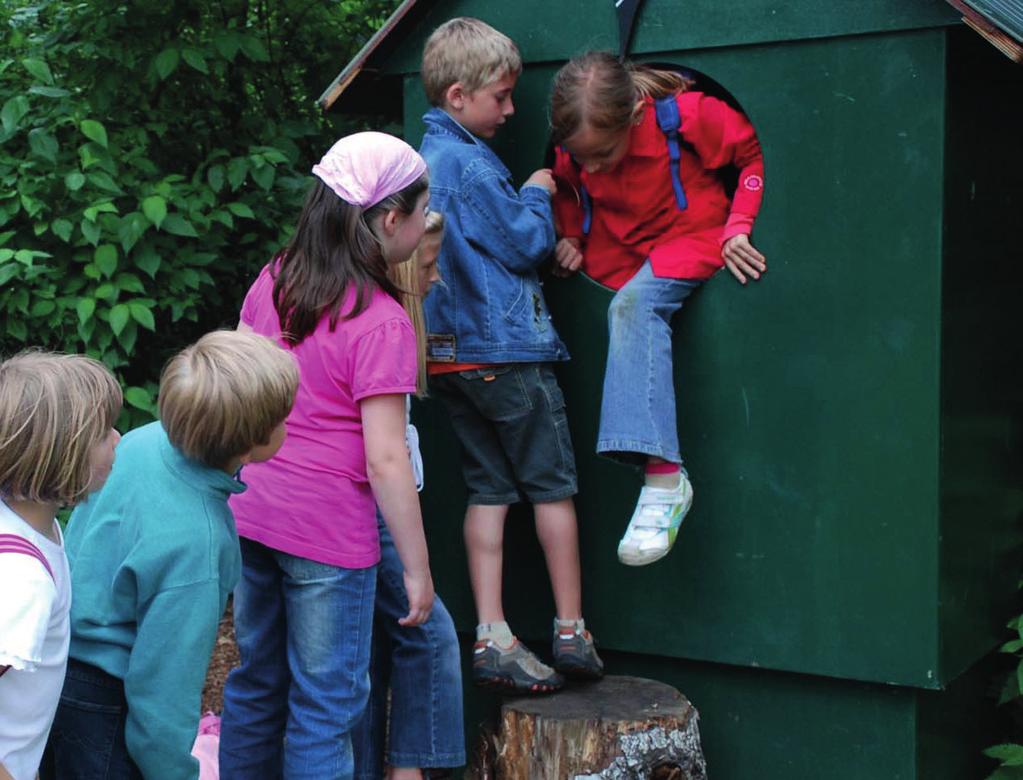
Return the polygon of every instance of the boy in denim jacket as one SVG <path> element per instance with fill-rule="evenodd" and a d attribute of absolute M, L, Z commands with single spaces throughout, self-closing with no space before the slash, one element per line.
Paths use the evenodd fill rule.
<path fill-rule="evenodd" d="M 505 35 L 475 18 L 455 18 L 436 29 L 426 43 L 421 74 L 432 109 L 425 114 L 426 131 L 420 150 L 431 170 L 431 209 L 444 213 L 446 227 L 439 263 L 444 282 L 425 301 L 432 394 L 444 403 L 462 445 L 462 467 L 469 494 L 464 533 L 478 621 L 472 676 L 478 685 L 524 693 L 557 691 L 566 676 L 594 679 L 604 672 L 582 618 L 579 553 L 573 496 L 577 491 L 574 455 L 567 428 L 563 397 L 552 370 L 553 361 L 568 360 L 567 350 L 552 326 L 536 270 L 550 258 L 556 244 L 550 197 L 556 188 L 548 169 L 535 171 L 518 192 L 513 188 L 509 171 L 485 142 L 513 112 L 511 94 L 522 68 L 519 50 Z M 523 499 L 533 503 L 538 537 L 545 555 L 556 604 L 553 645 L 554 669 L 543 663 L 515 638 L 504 619 L 501 590 L 503 526 L 510 504 Z"/>

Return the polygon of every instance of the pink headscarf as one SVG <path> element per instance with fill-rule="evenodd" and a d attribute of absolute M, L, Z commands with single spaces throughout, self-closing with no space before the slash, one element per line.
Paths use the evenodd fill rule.
<path fill-rule="evenodd" d="M 378 132 L 360 132 L 342 138 L 329 149 L 318 164 L 311 171 L 342 199 L 351 204 L 366 208 L 400 191 L 420 178 L 428 170 L 425 161 L 409 144 L 393 136 Z"/>

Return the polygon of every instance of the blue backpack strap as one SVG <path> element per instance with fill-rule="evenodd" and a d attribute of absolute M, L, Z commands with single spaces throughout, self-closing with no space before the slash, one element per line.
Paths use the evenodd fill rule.
<path fill-rule="evenodd" d="M 680 174 L 681 154 L 681 146 L 679 133 L 681 126 L 681 119 L 675 94 L 655 99 L 655 110 L 658 127 L 665 136 L 668 144 L 670 165 L 669 165 L 676 202 L 680 211 L 687 209 L 687 200 Z"/>
<path fill-rule="evenodd" d="M 583 235 L 588 235 L 591 229 L 593 208 L 592 207 L 592 199 L 586 188 L 582 183 L 580 178 L 580 204 L 583 211 L 583 222 L 582 227 Z M 561 150 L 568 155 L 577 169 L 581 171 L 581 167 L 572 155 L 562 145 Z"/>

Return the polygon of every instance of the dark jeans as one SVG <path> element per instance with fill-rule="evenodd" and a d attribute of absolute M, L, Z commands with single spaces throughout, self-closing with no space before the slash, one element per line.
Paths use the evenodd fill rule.
<path fill-rule="evenodd" d="M 389 766 L 430 769 L 458 767 L 465 763 L 460 652 L 453 622 L 440 597 L 436 597 L 429 619 L 422 626 L 402 627 L 397 622 L 408 613 L 408 601 L 403 580 L 403 568 L 392 538 L 378 511 L 381 554 L 377 577 L 371 674 L 371 692 L 365 715 L 352 733 L 356 780 L 379 780 L 384 774 L 384 758 Z M 390 710 L 388 719 L 388 690 L 390 694 Z"/>
<path fill-rule="evenodd" d="M 128 710 L 122 681 L 91 665 L 71 658 L 69 662 L 65 681 L 55 718 L 40 768 L 40 780 L 142 780 L 142 775 L 128 753 L 125 741 L 125 723 Z"/>
<path fill-rule="evenodd" d="M 516 363 L 436 375 L 430 378 L 431 394 L 443 403 L 461 445 L 463 474 L 469 493 L 468 504 L 489 505 L 513 504 L 521 500 L 533 503 L 551 503 L 576 495 L 577 485 L 574 452 L 569 434 L 564 399 L 551 365 L 547 363 Z"/>

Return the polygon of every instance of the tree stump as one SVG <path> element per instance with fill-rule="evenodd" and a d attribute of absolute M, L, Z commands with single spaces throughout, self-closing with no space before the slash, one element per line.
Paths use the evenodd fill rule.
<path fill-rule="evenodd" d="M 498 725 L 484 733 L 465 777 L 470 780 L 706 780 L 706 769 L 698 732 L 698 713 L 685 697 L 668 685 L 642 678 L 609 676 L 598 682 L 573 687 L 552 696 L 511 698 L 502 705 Z"/>

